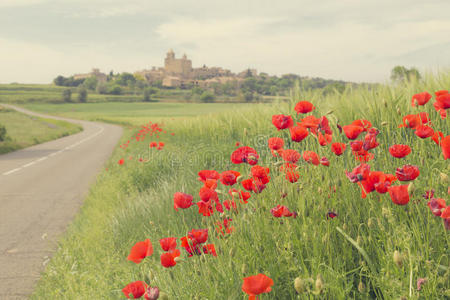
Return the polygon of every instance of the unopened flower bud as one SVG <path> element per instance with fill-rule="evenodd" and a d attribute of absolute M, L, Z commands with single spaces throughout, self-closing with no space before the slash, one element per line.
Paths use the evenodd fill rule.
<path fill-rule="evenodd" d="M 385 121 L 381 122 L 382 127 L 383 126 L 386 126 L 390 124 L 386 121 Z"/>
<path fill-rule="evenodd" d="M 324 286 L 323 279 L 321 275 L 319 274 L 316 279 L 315 284 L 316 290 L 319 292 L 321 292 Z"/>
<path fill-rule="evenodd" d="M 387 102 L 383 97 L 382 101 L 383 105 L 387 108 L 388 106 Z"/>
<path fill-rule="evenodd" d="M 325 114 L 328 115 L 335 113 L 334 112 L 334 110 L 330 110 Z"/>
<path fill-rule="evenodd" d="M 408 186 L 408 194 L 410 195 L 414 194 L 415 190 L 415 187 L 413 182 L 411 182 Z"/>
<path fill-rule="evenodd" d="M 160 295 L 160 291 L 159 291 L 158 287 L 150 287 L 150 285 L 147 289 L 145 299 L 150 300 L 156 300 L 158 299 Z"/>
<path fill-rule="evenodd" d="M 305 282 L 300 277 L 296 277 L 298 278 L 295 278 L 294 283 L 294 287 L 297 292 L 298 293 L 300 294 L 304 292 L 305 290 Z"/>
<path fill-rule="evenodd" d="M 360 293 L 364 293 L 366 288 L 365 284 L 361 281 L 360 281 L 358 285 L 358 290 Z"/>
<path fill-rule="evenodd" d="M 403 257 L 401 253 L 399 251 L 395 250 L 393 256 L 394 263 L 398 266 L 401 267 L 403 263 Z"/>
<path fill-rule="evenodd" d="M 368 227 L 371 228 L 374 224 L 373 225 L 373 220 L 374 219 L 370 218 L 368 220 Z"/>

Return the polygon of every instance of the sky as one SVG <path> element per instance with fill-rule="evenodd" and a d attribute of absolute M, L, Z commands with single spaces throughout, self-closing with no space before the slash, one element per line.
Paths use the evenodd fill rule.
<path fill-rule="evenodd" d="M 396 65 L 419 68 L 420 72 L 446 70 L 450 69 L 450 0 L 338 0 L 237 0 L 49 0 L 0 0 L 0 83 L 49 83 L 58 75 L 68 76 L 78 73 L 86 73 L 95 67 L 105 72 L 132 72 L 157 66 L 163 66 L 166 52 L 172 48 L 179 58 L 184 52 L 192 61 L 193 67 L 208 66 L 218 66 L 237 72 L 250 68 L 273 75 L 292 74 L 358 82 L 384 82 L 389 79 L 390 71 Z"/>

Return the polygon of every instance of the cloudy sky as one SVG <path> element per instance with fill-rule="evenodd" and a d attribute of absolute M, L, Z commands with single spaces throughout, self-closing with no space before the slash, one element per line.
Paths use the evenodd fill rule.
<path fill-rule="evenodd" d="M 129 72 L 162 65 L 165 54 L 171 47 L 179 57 L 185 52 L 192 60 L 194 68 L 203 65 L 224 67 L 237 72 L 249 67 L 272 74 L 280 75 L 286 73 L 362 82 L 386 81 L 394 65 L 414 66 L 422 70 L 448 70 L 450 66 L 450 0 L 320 0 L 229 0 L 225 1 L 207 0 L 0 0 L 0 82 L 48 83 L 59 74 L 66 76 L 89 71 L 94 66 L 104 71 Z"/>

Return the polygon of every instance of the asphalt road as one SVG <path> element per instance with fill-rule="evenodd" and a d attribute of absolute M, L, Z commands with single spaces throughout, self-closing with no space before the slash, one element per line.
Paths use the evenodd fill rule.
<path fill-rule="evenodd" d="M 90 185 L 95 181 L 96 175 L 110 156 L 122 133 L 122 127 L 107 124 L 65 119 L 57 117 L 50 118 L 65 120 L 82 125 L 85 130 L 76 134 L 0 156 L 0 299 L 26 299 L 32 292 L 37 280 L 55 249 L 57 240 L 74 217 L 87 194 Z M 22 112 L 38 116 L 50 117 L 6 105 L 2 104 Z"/>

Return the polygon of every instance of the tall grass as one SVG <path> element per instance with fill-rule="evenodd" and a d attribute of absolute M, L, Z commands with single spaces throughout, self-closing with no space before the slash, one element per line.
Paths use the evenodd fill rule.
<path fill-rule="evenodd" d="M 450 73 L 428 76 L 422 81 L 398 86 L 380 86 L 375 89 L 347 89 L 344 93 L 320 97 L 312 92 L 294 90 L 291 102 L 278 102 L 271 106 L 261 105 L 226 113 L 165 122 L 164 128 L 176 134 L 162 137 L 167 146 L 161 151 L 149 152 L 148 141 L 142 143 L 132 142 L 127 150 L 117 149 L 90 192 L 80 213 L 59 245 L 58 251 L 48 266 L 32 298 L 37 299 L 124 299 L 121 289 L 130 281 L 145 280 L 168 294 L 170 299 L 246 299 L 241 289 L 242 278 L 262 272 L 272 278 L 275 283 L 271 292 L 263 295 L 261 299 L 396 299 L 403 297 L 414 299 L 443 299 L 449 296 L 449 237 L 440 218 L 434 217 L 421 196 L 425 190 L 434 189 L 438 197 L 448 200 L 448 182 L 440 180 L 439 173 L 450 174 L 449 162 L 444 161 L 440 150 L 433 142 L 420 140 L 410 130 L 397 128 L 405 114 L 418 112 L 410 106 L 411 95 L 426 90 L 430 92 L 450 87 Z M 372 170 L 394 173 L 396 168 L 408 163 L 419 166 L 421 174 L 415 182 L 416 191 L 407 206 L 395 206 L 387 195 L 372 193 L 365 199 L 361 199 L 359 188 L 347 180 L 344 171 L 350 170 L 358 164 L 348 151 L 343 156 L 335 157 L 327 147 L 320 147 L 312 136 L 298 144 L 287 142 L 286 148 L 315 151 L 330 158 L 330 167 L 300 164 L 300 180 L 294 184 L 288 183 L 276 168 L 276 159 L 271 157 L 266 145 L 267 137 L 280 136 L 288 140 L 287 132 L 277 132 L 271 123 L 271 115 L 280 113 L 293 114 L 293 107 L 298 100 L 311 100 L 317 108 L 315 116 L 327 114 L 334 132 L 334 141 L 347 141 L 337 130 L 336 123 L 345 125 L 356 119 L 366 118 L 382 131 L 379 137 L 380 146 L 373 151 L 376 159 L 370 162 Z M 250 173 L 247 165 L 232 165 L 228 158 L 238 142 L 256 148 L 261 156 L 260 164 L 271 168 L 271 181 L 261 194 L 253 194 L 248 204 L 239 206 L 239 214 L 225 214 L 233 219 L 232 224 L 236 229 L 229 237 L 221 238 L 215 233 L 214 223 L 224 217 L 216 214 L 206 219 L 198 214 L 196 206 L 175 212 L 173 208 L 173 193 L 180 191 L 197 196 L 201 185 L 197 180 L 197 172 L 204 169 L 237 170 L 246 176 Z M 209 228 L 209 242 L 215 244 L 219 256 L 188 256 L 183 253 L 181 262 L 171 269 L 164 269 L 159 262 L 159 238 L 181 237 L 194 228 Z M 155 254 L 138 265 L 126 260 L 131 246 L 147 238 L 153 241 Z M 404 159 L 394 159 L 387 153 L 388 146 L 399 143 L 411 145 L 412 153 Z M 429 104 L 421 110 L 429 112 L 435 129 L 448 134 L 450 119 L 442 120 Z M 278 203 L 298 212 L 298 218 L 275 219 L 269 212 Z M 307 285 L 306 291 L 298 295 L 292 283 L 299 276 Z M 318 276 L 323 277 L 324 287 L 320 294 L 313 284 Z M 415 284 L 418 278 L 428 278 L 421 291 L 417 291 Z M 401 266 L 393 260 L 393 251 L 399 251 L 403 258 Z M 328 210 L 336 211 L 339 216 L 331 220 L 326 218 Z M 134 159 L 140 156 L 150 159 L 147 164 Z M 222 192 L 221 200 L 226 199 L 227 189 L 219 187 Z M 135 132 L 129 131 L 122 139 L 127 141 Z M 127 158 L 123 166 L 117 164 L 119 158 Z M 329 190 L 336 185 L 336 192 Z"/>

